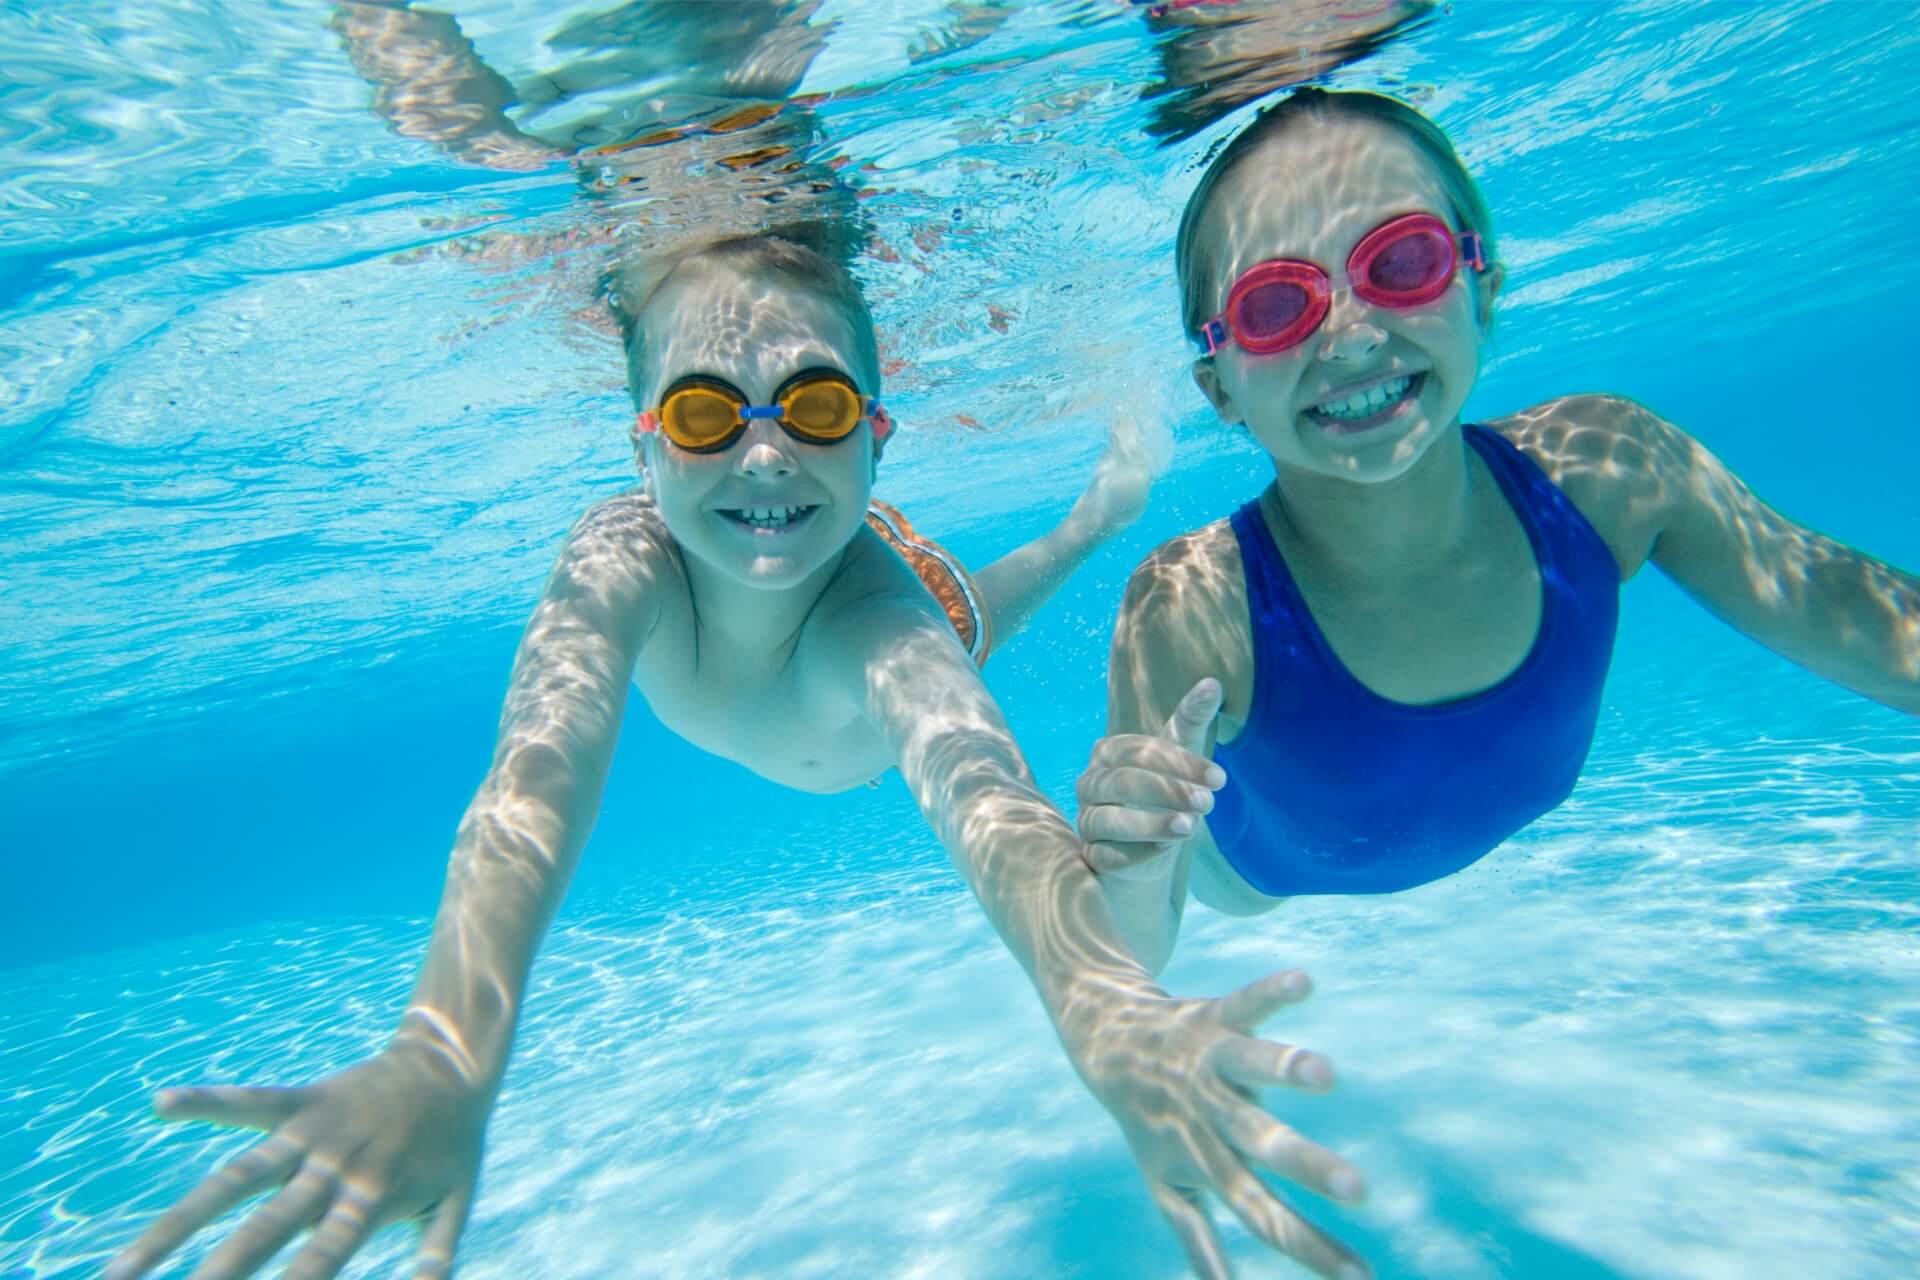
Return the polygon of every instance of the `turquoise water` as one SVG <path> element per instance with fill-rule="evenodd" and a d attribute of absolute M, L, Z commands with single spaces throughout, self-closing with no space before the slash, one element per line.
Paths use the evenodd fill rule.
<path fill-rule="evenodd" d="M 453 826 L 485 764 L 516 631 L 574 514 L 631 479 L 617 349 L 592 318 L 593 238 L 638 216 L 582 164 L 488 170 L 388 128 L 319 3 L 124 6 L 88 1 L 38 9 L 0 2 L 0 636 L 0 1276 L 87 1276 L 241 1138 L 149 1124 L 145 1091 L 178 1080 L 306 1081 L 383 1042 L 422 948 Z M 1649 572 L 1626 589 L 1618 657 L 1587 775 L 1569 803 L 1460 876 L 1392 898 L 1302 901 L 1253 923 L 1193 912 L 1166 985 L 1212 995 L 1278 967 L 1307 967 L 1319 993 L 1273 1032 L 1328 1053 L 1343 1081 L 1327 1099 L 1275 1099 L 1283 1117 L 1369 1174 L 1365 1209 L 1301 1205 L 1390 1276 L 1895 1276 L 1920 1265 L 1920 862 L 1920 737 L 1911 721 L 1819 682 L 1734 635 Z M 824 800 L 784 792 L 668 737 L 635 709 L 578 882 L 542 956 L 463 1253 L 468 1276 L 1175 1276 L 1181 1266 L 1111 1123 L 1074 1077 L 1026 985 L 897 784 Z M 1920 179 L 1920 33 L 1902 5 L 1466 5 L 1395 13 L 1326 80 L 1407 93 L 1452 132 L 1495 208 L 1509 277 L 1495 348 L 1469 412 L 1486 416 L 1577 389 L 1626 392 L 1690 429 L 1786 513 L 1911 569 L 1920 563 L 1920 443 L 1896 373 L 1910 364 L 1920 267 L 1908 222 Z M 776 140 L 844 182 L 879 242 L 863 257 L 902 423 L 877 491 L 976 562 L 1048 526 L 1083 484 L 1117 395 L 1171 424 L 1175 460 L 1144 520 L 1097 557 L 989 671 L 1043 785 L 1064 802 L 1101 721 L 1106 640 L 1125 573 L 1159 539 L 1222 514 L 1261 485 L 1260 457 L 1210 421 L 1182 373 L 1169 245 L 1198 158 L 1231 121 L 1165 140 L 1183 96 L 1161 91 L 1183 45 L 1122 4 L 825 4 L 805 24 L 814 48 Z M 527 136 L 555 139 L 586 127 L 533 87 L 569 54 L 555 6 L 480 0 L 439 6 L 515 87 Z M 409 1242 L 390 1232 L 348 1274 L 392 1274 Z M 1231 1248 L 1250 1274 L 1285 1273 L 1234 1227 Z M 711 174 L 701 139 L 650 154 Z M 704 119 L 710 85 L 675 106 Z"/>

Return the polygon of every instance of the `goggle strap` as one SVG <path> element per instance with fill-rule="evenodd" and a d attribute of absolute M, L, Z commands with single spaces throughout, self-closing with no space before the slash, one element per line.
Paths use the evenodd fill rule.
<path fill-rule="evenodd" d="M 1204 345 L 1206 355 L 1211 358 L 1226 344 L 1228 335 L 1224 319 L 1217 317 L 1203 326 L 1197 337 L 1197 341 Z"/>
<path fill-rule="evenodd" d="M 1459 241 L 1464 261 L 1476 272 L 1483 273 L 1487 270 L 1487 262 L 1484 255 L 1484 242 L 1479 234 L 1472 232 L 1460 233 Z"/>
<path fill-rule="evenodd" d="M 876 442 L 885 440 L 892 432 L 894 425 L 893 421 L 877 400 L 867 400 L 866 405 L 866 415 L 872 420 L 874 438 Z"/>
<path fill-rule="evenodd" d="M 642 433 L 650 433 L 660 429 L 660 421 L 657 414 L 651 410 L 638 413 L 636 417 L 636 429 Z"/>

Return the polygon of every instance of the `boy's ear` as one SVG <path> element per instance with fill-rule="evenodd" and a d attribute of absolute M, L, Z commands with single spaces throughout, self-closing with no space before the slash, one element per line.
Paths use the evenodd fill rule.
<path fill-rule="evenodd" d="M 1192 362 L 1191 371 L 1194 382 L 1212 405 L 1223 422 L 1232 425 L 1244 421 L 1235 404 L 1231 396 L 1220 383 L 1214 359 L 1210 357 L 1202 357 Z"/>

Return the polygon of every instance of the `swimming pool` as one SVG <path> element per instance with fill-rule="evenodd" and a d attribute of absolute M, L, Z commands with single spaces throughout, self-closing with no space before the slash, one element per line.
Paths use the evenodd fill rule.
<path fill-rule="evenodd" d="M 319 4 L 117 6 L 0 11 L 7 69 L 0 505 L 8 661 L 0 664 L 0 964 L 0 1274 L 87 1275 L 239 1139 L 144 1123 L 145 1090 L 185 1078 L 295 1082 L 348 1063 L 386 1038 L 423 941 L 453 826 L 485 762 L 514 638 L 562 532 L 585 503 L 630 482 L 618 354 L 589 322 L 590 252 L 567 234 L 626 216 L 585 167 L 477 168 L 387 128 Z M 1342 1087 L 1281 1112 L 1369 1173 L 1373 1198 L 1354 1213 L 1303 1204 L 1390 1276 L 1885 1276 L 1920 1262 L 1914 1075 L 1920 1064 L 1920 739 L 1912 724 L 1761 653 L 1648 574 L 1632 584 L 1594 756 L 1573 801 L 1467 872 L 1400 896 L 1299 902 L 1251 927 L 1195 912 L 1166 984 L 1215 994 L 1277 967 L 1307 967 L 1320 994 L 1274 1029 L 1331 1055 Z M 1032 996 L 895 782 L 844 797 L 799 798 L 701 754 L 633 715 L 576 889 L 543 954 L 464 1250 L 464 1274 L 1167 1276 L 1180 1265 L 1111 1124 L 1074 1078 Z M 1574 389 L 1624 391 L 1693 431 L 1778 507 L 1900 565 L 1920 564 L 1920 442 L 1878 386 L 1906 364 L 1919 276 L 1902 223 L 1920 186 L 1920 39 L 1898 6 L 1465 6 L 1408 11 L 1329 80 L 1410 94 L 1449 128 L 1488 191 L 1510 273 L 1495 354 L 1469 408 L 1486 415 Z M 1171 34 L 1117 3 L 824 5 L 803 82 L 806 158 L 841 173 L 882 243 L 864 261 L 904 424 L 878 489 L 972 561 L 1039 531 L 1071 501 L 1118 397 L 1173 422 L 1177 456 L 1146 518 L 1080 574 L 989 674 L 1043 784 L 1064 800 L 1101 720 L 1106 636 L 1127 569 L 1159 539 L 1224 512 L 1260 485 L 1259 457 L 1210 422 L 1183 377 L 1169 251 L 1177 210 L 1217 124 L 1167 146 Z M 545 5 L 444 4 L 492 65 L 536 69 L 561 21 Z M 385 1274 L 407 1246 L 394 1232 L 348 1274 Z M 521 117 L 530 130 L 572 129 L 561 101 Z M 1236 1232 L 1249 1271 L 1282 1271 Z"/>

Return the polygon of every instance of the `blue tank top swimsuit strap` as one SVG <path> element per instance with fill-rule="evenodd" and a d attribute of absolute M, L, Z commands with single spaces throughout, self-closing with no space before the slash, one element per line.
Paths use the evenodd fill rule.
<path fill-rule="evenodd" d="M 1485 462 L 1528 534 L 1542 585 L 1541 615 L 1532 649 L 1509 676 L 1482 692 L 1438 704 L 1397 704 L 1364 687 L 1333 654 L 1294 582 L 1255 501 L 1231 516 L 1246 578 L 1254 648 L 1254 687 L 1248 720 L 1239 737 L 1215 750 L 1228 776 L 1207 826 L 1223 856 L 1252 887 L 1267 895 L 1389 893 L 1436 880 L 1475 861 L 1570 795 L 1591 744 L 1617 623 L 1619 571 L 1609 548 L 1569 499 L 1519 450 L 1495 432 L 1468 424 L 1465 438 Z"/>

